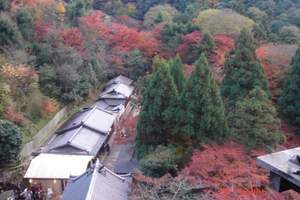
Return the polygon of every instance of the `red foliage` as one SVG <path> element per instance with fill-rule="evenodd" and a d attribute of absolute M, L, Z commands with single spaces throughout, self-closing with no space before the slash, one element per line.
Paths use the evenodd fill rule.
<path fill-rule="evenodd" d="M 261 151 L 254 151 L 249 154 L 248 155 L 243 146 L 234 142 L 230 142 L 221 145 L 215 144 L 204 146 L 204 150 L 195 152 L 192 157 L 192 162 L 186 168 L 182 170 L 181 175 L 187 178 L 192 183 L 196 184 L 201 181 L 218 189 L 218 193 L 215 193 L 216 198 L 221 200 L 242 199 L 248 200 L 253 199 L 272 199 L 273 196 L 280 197 L 277 193 L 272 194 L 266 191 L 264 187 L 268 182 L 268 173 L 257 167 L 254 159 L 259 155 L 265 154 Z"/>
<path fill-rule="evenodd" d="M 182 56 L 185 57 L 190 53 L 191 53 L 190 50 L 192 49 L 193 45 L 196 45 L 201 42 L 202 38 L 202 33 L 198 31 L 194 31 L 194 32 L 187 34 L 182 37 L 182 43 L 177 47 L 176 52 Z"/>
<path fill-rule="evenodd" d="M 8 120 L 13 122 L 19 125 L 22 125 L 24 123 L 25 119 L 25 117 L 23 115 L 16 112 L 13 107 L 9 106 L 4 109 L 4 117 Z"/>
<path fill-rule="evenodd" d="M 281 45 L 265 44 L 258 48 L 256 51 L 257 56 L 261 63 L 264 69 L 264 71 L 269 82 L 269 86 L 274 99 L 275 101 L 280 93 L 280 86 L 283 78 L 286 74 L 289 68 L 292 58 L 295 53 L 297 46 L 293 45 Z"/>
<path fill-rule="evenodd" d="M 184 73 L 186 77 L 189 77 L 192 73 L 194 71 L 195 67 L 196 66 L 192 65 L 185 64 L 184 67 Z"/>
<path fill-rule="evenodd" d="M 60 38 L 61 36 L 62 41 L 64 44 L 74 48 L 75 49 L 79 52 L 82 52 L 84 45 L 83 46 L 83 41 L 81 33 L 79 29 L 77 28 L 70 28 L 65 30 L 60 33 Z"/>
<path fill-rule="evenodd" d="M 114 49 L 118 51 L 131 51 L 135 49 L 139 49 L 140 50 L 149 56 L 153 56 L 157 50 L 158 43 L 149 32 L 141 32 L 134 28 L 130 28 L 124 25 L 118 23 L 110 22 L 110 23 L 102 21 L 103 13 L 99 11 L 95 11 L 90 15 L 82 17 L 80 20 L 81 27 L 87 30 L 89 30 L 95 33 L 102 38 L 109 42 L 110 46 Z"/>
<path fill-rule="evenodd" d="M 246 153 L 243 146 L 239 144 L 232 142 L 228 142 L 227 144 L 219 145 L 216 144 L 204 146 L 204 150 L 202 151 L 195 152 L 192 157 L 192 161 L 189 166 L 184 169 L 182 173 L 188 177 L 190 181 L 194 182 L 201 179 L 209 184 L 219 188 L 221 187 L 225 187 L 234 185 L 243 188 L 248 188 L 259 187 L 267 183 L 267 174 L 263 171 L 257 168 L 255 164 L 255 159 Z"/>
<path fill-rule="evenodd" d="M 284 200 L 285 198 L 281 195 L 280 194 L 269 189 L 267 191 L 263 189 L 257 188 L 250 189 L 232 188 L 224 188 L 220 190 L 215 194 L 216 199 L 221 200 L 234 200 L 232 199 L 247 200 Z"/>
<path fill-rule="evenodd" d="M 118 144 L 122 144 L 132 142 L 134 142 L 136 137 L 136 131 L 137 121 L 137 116 L 133 115 L 131 115 L 129 116 L 124 118 L 119 122 L 119 126 L 117 130 L 116 138 L 115 138 L 114 142 Z"/>
<path fill-rule="evenodd" d="M 225 58 L 226 54 L 234 48 L 234 39 L 230 37 L 223 34 L 218 34 L 214 36 L 214 38 L 216 46 L 215 50 L 211 56 L 210 59 L 210 63 L 212 63 L 213 69 L 217 79 L 220 81 L 222 80 L 222 74 L 225 61 Z"/>
<path fill-rule="evenodd" d="M 50 31 L 50 25 L 40 19 L 36 19 L 34 23 L 34 31 L 35 29 L 34 35 L 35 39 L 39 41 L 44 40 L 49 35 Z"/>

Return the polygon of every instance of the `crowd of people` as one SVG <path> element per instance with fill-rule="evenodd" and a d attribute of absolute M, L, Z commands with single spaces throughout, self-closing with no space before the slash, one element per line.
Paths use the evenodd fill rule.
<path fill-rule="evenodd" d="M 40 200 L 49 199 L 49 200 L 53 198 L 53 192 L 51 188 L 48 188 L 45 192 L 42 188 L 41 184 L 37 183 L 30 185 L 27 186 L 22 182 L 17 185 L 9 183 L 0 183 L 0 199 L 5 196 L 5 199 L 12 200 Z"/>

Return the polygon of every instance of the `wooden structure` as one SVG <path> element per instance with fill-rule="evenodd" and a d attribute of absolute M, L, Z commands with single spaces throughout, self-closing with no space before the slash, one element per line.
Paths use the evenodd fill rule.
<path fill-rule="evenodd" d="M 300 193 L 300 174 L 296 173 L 300 168 L 300 162 L 297 162 L 296 156 L 299 155 L 300 157 L 300 147 L 294 148 L 270 154 L 258 157 L 257 160 L 257 165 L 270 171 L 270 185 L 275 191 L 282 192 L 287 190 L 292 189 Z"/>

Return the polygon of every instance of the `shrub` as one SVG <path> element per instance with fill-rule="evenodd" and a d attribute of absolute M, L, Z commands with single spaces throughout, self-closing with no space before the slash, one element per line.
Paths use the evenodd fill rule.
<path fill-rule="evenodd" d="M 22 136 L 19 129 L 15 125 L 10 122 L 4 120 L 0 120 L 0 166 L 2 166 L 11 163 L 16 160 L 21 149 L 22 141 Z"/>
<path fill-rule="evenodd" d="M 177 169 L 176 159 L 175 155 L 176 151 L 174 147 L 158 146 L 157 147 L 152 153 L 151 153 L 144 157 L 141 161 L 141 168 L 144 174 L 148 176 L 156 177 L 160 177 L 166 174 L 167 173 L 175 174 Z"/>

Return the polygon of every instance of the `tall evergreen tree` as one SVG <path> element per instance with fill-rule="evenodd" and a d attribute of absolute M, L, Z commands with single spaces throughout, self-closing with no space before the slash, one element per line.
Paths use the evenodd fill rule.
<path fill-rule="evenodd" d="M 181 128 L 182 133 L 189 134 L 195 139 L 210 139 L 217 140 L 226 136 L 227 130 L 227 123 L 225 118 L 223 101 L 222 100 L 218 86 L 215 81 L 213 77 L 212 73 L 208 65 L 206 57 L 202 54 L 199 60 L 197 61 L 195 70 L 188 80 L 182 95 L 181 98 L 183 113 L 183 118 L 181 122 L 182 130 Z"/>
<path fill-rule="evenodd" d="M 283 91 L 279 99 L 279 102 L 281 111 L 284 115 L 293 125 L 300 126 L 300 73 L 300 48 L 299 48 L 296 53 L 293 59 L 292 63 L 292 67 L 290 72 L 284 85 Z"/>
<path fill-rule="evenodd" d="M 233 135 L 240 141 L 245 144 L 247 148 L 252 149 L 250 148 L 258 147 L 273 146 L 279 143 L 283 138 L 283 136 L 280 131 L 280 121 L 277 115 L 276 110 L 266 92 L 259 87 L 255 87 L 249 94 L 245 99 L 238 102 L 237 103 L 234 110 L 229 113 L 228 118 L 228 122 L 233 131 Z"/>
<path fill-rule="evenodd" d="M 138 121 L 137 130 L 137 142 L 138 150 L 140 155 L 147 152 L 142 152 L 150 146 L 155 146 L 160 144 L 164 145 L 167 144 L 168 135 L 171 133 L 174 128 L 176 117 L 173 116 L 177 114 L 176 107 L 178 99 L 178 93 L 172 77 L 170 73 L 169 68 L 167 61 L 156 58 L 154 61 L 154 67 L 156 71 L 154 73 L 151 77 L 149 83 L 146 88 L 143 95 L 141 112 L 140 112 Z"/>
<path fill-rule="evenodd" d="M 240 35 L 236 42 L 236 46 L 234 50 L 231 51 L 226 60 L 224 69 L 225 75 L 222 88 L 222 94 L 225 100 L 226 106 L 227 108 L 233 106 L 237 101 L 246 97 L 252 89 L 253 89 L 257 86 L 262 88 L 264 90 L 269 94 L 268 85 L 263 70 L 259 61 L 256 56 L 255 49 L 255 42 L 251 33 L 245 30 L 242 30 Z"/>
<path fill-rule="evenodd" d="M 178 55 L 174 58 L 176 59 L 171 59 L 169 62 L 170 68 L 170 72 L 174 80 L 175 84 L 177 87 L 178 92 L 181 93 L 183 90 L 185 84 L 184 67 L 180 57 Z"/>
<path fill-rule="evenodd" d="M 207 55 L 205 56 L 210 56 L 212 53 L 215 47 L 215 43 L 213 38 L 212 37 L 209 32 L 205 32 L 203 35 L 203 38 L 200 44 L 200 49 L 201 53 L 205 53 Z"/>

